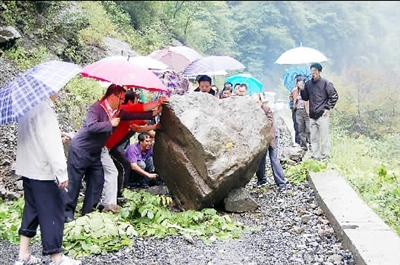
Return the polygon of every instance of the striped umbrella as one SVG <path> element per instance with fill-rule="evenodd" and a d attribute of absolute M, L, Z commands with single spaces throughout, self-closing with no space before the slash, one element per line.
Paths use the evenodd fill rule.
<path fill-rule="evenodd" d="M 183 75 L 187 76 L 194 75 L 198 75 L 206 72 L 210 72 L 215 73 L 223 71 L 238 70 L 246 68 L 244 65 L 235 59 L 229 56 L 207 56 L 209 57 L 204 57 L 196 60 L 187 66 L 183 72 Z"/>

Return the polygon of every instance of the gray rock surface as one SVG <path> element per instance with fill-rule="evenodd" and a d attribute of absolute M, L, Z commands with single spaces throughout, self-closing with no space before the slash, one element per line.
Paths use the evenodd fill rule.
<path fill-rule="evenodd" d="M 252 211 L 256 210 L 259 206 L 257 203 L 251 196 L 245 188 L 239 188 L 233 190 L 229 192 L 228 196 L 224 199 L 224 207 L 227 212 L 231 212 L 240 213 Z"/>
<path fill-rule="evenodd" d="M 129 55 L 136 56 L 139 54 L 132 50 L 131 46 L 127 43 L 117 39 L 109 37 L 105 37 L 104 36 L 103 41 L 106 47 L 107 56 L 125 56 Z"/>
<path fill-rule="evenodd" d="M 157 133 L 154 148 L 154 157 L 156 170 L 174 195 L 183 209 L 200 209 L 206 207 L 213 207 L 224 199 L 232 189 L 243 187 L 250 181 L 271 139 L 270 131 L 271 127 L 264 112 L 250 97 L 234 97 L 222 100 L 205 93 L 190 93 L 182 96 L 175 95 L 171 97 L 169 106 L 164 107 L 160 122 L 163 129 Z"/>

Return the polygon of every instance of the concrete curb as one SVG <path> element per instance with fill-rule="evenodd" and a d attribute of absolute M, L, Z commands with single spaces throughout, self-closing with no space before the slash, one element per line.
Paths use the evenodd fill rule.
<path fill-rule="evenodd" d="M 316 173 L 310 172 L 309 182 L 316 192 L 316 196 L 325 214 L 330 221 L 335 231 L 338 238 L 343 241 L 343 245 L 353 253 L 356 263 L 360 265 L 400 265 L 400 237 L 385 223 L 380 218 L 358 195 L 350 186 L 345 179 L 341 177 L 338 173 L 332 170 Z"/>

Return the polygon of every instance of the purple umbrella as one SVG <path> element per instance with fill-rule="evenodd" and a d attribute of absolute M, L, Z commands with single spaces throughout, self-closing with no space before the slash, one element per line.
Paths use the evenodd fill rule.
<path fill-rule="evenodd" d="M 206 72 L 210 73 L 215 73 L 223 71 L 238 70 L 246 68 L 244 65 L 235 59 L 229 56 L 210 56 L 202 58 L 196 60 L 187 66 L 183 72 L 183 75 L 189 76 L 192 75 L 196 75 L 201 74 Z"/>
<path fill-rule="evenodd" d="M 153 72 L 162 82 L 167 89 L 169 95 L 176 95 L 174 94 L 182 95 L 188 92 L 189 88 L 189 81 L 181 74 L 177 73 L 173 71 L 153 71 Z"/>
<path fill-rule="evenodd" d="M 176 72 L 180 72 L 184 70 L 190 63 L 197 59 L 202 58 L 202 56 L 195 50 L 185 46 L 178 46 L 174 47 L 167 47 L 163 49 L 154 51 L 147 56 L 156 59 L 162 62 L 168 66 L 167 70 L 172 70 Z"/>

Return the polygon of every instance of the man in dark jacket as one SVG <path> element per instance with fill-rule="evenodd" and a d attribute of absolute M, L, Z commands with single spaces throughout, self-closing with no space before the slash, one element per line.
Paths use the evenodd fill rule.
<path fill-rule="evenodd" d="M 329 111 L 334 108 L 338 99 L 338 94 L 333 84 L 320 76 L 323 67 L 319 63 L 315 63 L 310 66 L 312 75 L 312 79 L 306 82 L 304 88 L 301 88 L 301 98 L 305 101 L 309 101 L 310 130 L 310 134 L 312 150 L 312 158 L 325 161 L 330 159 L 330 150 L 329 127 Z"/>
<path fill-rule="evenodd" d="M 82 215 L 89 213 L 95 208 L 100 199 L 104 183 L 104 174 L 101 159 L 102 150 L 113 129 L 118 126 L 120 120 L 150 120 L 153 116 L 159 114 L 152 111 L 142 112 L 128 112 L 122 109 L 121 106 L 125 99 L 125 89 L 121 86 L 111 84 L 102 99 L 98 101 L 89 107 L 84 125 L 73 138 L 70 145 L 68 153 L 67 166 L 69 180 L 66 197 L 65 221 L 68 222 L 74 220 L 74 215 L 76 208 L 80 189 L 83 176 L 85 176 L 86 186 L 85 196 L 82 209 Z"/>
<path fill-rule="evenodd" d="M 211 87 L 212 81 L 211 77 L 210 77 L 206 75 L 203 75 L 199 77 L 198 82 L 199 86 L 193 91 L 195 92 L 199 92 L 208 93 L 214 96 L 215 96 L 215 89 L 214 91 Z"/>

